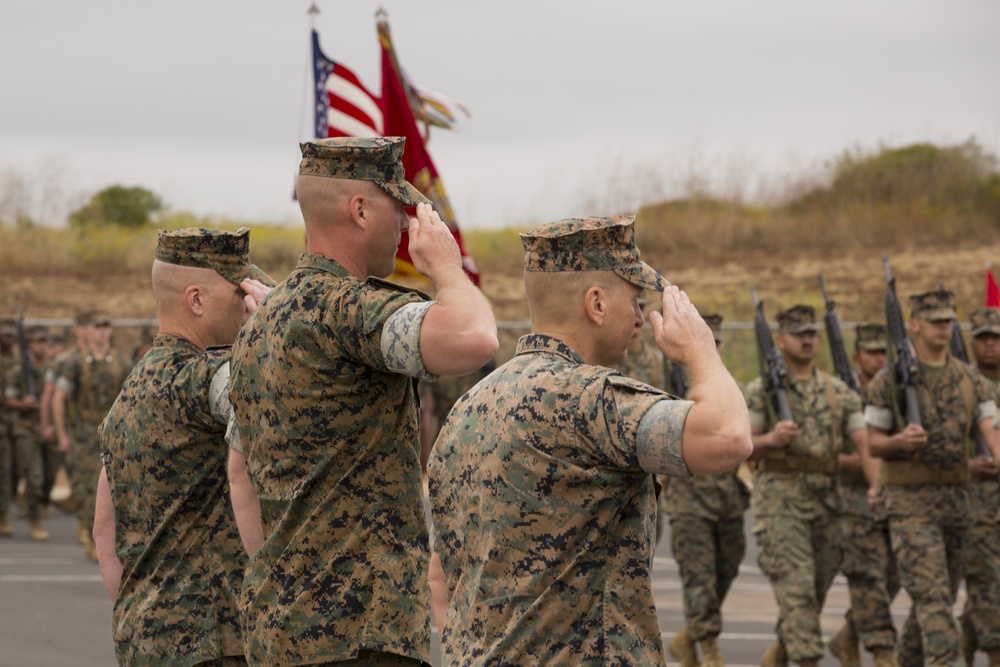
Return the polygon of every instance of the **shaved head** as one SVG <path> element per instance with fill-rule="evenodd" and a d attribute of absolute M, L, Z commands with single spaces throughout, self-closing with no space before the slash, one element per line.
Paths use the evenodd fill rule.
<path fill-rule="evenodd" d="M 308 175 L 299 175 L 297 182 L 297 196 L 301 212 L 308 231 L 311 226 L 338 222 L 344 218 L 351 198 L 357 194 L 372 196 L 379 188 L 375 183 L 365 180 L 354 180 Z"/>
<path fill-rule="evenodd" d="M 524 276 L 525 287 L 530 316 L 533 326 L 565 323 L 584 317 L 583 304 L 584 296 L 591 287 L 596 286 L 610 293 L 630 284 L 612 271 L 561 271 L 557 272 L 525 271 Z"/>
<path fill-rule="evenodd" d="M 220 286 L 220 281 L 230 284 L 223 277 L 211 269 L 178 265 L 155 260 L 152 269 L 152 285 L 158 311 L 162 315 L 176 315 L 179 309 L 186 309 L 184 295 L 187 288 L 192 285 L 200 285 L 208 288 Z"/>

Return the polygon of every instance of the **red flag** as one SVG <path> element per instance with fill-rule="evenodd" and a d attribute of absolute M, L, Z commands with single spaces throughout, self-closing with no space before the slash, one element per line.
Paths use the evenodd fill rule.
<path fill-rule="evenodd" d="M 467 254 L 448 198 L 443 183 L 431 158 L 412 111 L 406 90 L 406 84 L 400 72 L 391 41 L 388 24 L 384 20 L 378 22 L 378 31 L 382 52 L 382 87 L 381 108 L 384 122 L 383 136 L 402 136 L 407 138 L 402 158 L 406 179 L 422 192 L 433 204 L 436 211 L 451 230 L 462 254 L 464 270 L 476 285 L 480 285 L 479 274 L 471 257 Z M 408 238 L 404 235 L 397 251 L 396 272 L 404 275 L 419 276 L 408 253 Z"/>
<path fill-rule="evenodd" d="M 1000 291 L 989 264 L 988 263 L 985 270 L 986 278 L 986 307 L 996 308 L 1000 307 Z"/>

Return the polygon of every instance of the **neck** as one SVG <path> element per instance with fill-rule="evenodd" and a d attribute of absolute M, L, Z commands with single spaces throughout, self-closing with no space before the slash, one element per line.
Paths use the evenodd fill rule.
<path fill-rule="evenodd" d="M 597 350 L 593 343 L 580 336 L 575 332 L 571 330 L 565 330 L 557 326 L 541 326 L 539 327 L 532 327 L 532 333 L 539 334 L 555 338 L 561 341 L 582 357 L 587 364 L 596 365 L 602 365 L 602 360 L 598 358 Z"/>
<path fill-rule="evenodd" d="M 104 357 L 110 349 L 110 343 L 101 341 L 103 342 L 92 342 L 90 346 L 91 355 Z"/>
<path fill-rule="evenodd" d="M 984 376 L 990 379 L 995 381 L 1000 379 L 1000 365 L 992 365 L 988 366 L 980 365 L 977 368 Z"/>
<path fill-rule="evenodd" d="M 930 345 L 918 337 L 914 347 L 918 361 L 929 366 L 941 366 L 946 363 L 948 355 L 948 345 L 939 346 L 935 345 Z"/>
<path fill-rule="evenodd" d="M 345 238 L 335 238 L 317 233 L 312 233 L 307 235 L 307 252 L 323 256 L 336 262 L 347 270 L 352 276 L 364 281 L 368 276 L 367 266 L 362 263 L 364 255 L 359 248 L 355 248 L 346 235 L 341 235 Z"/>
<path fill-rule="evenodd" d="M 807 379 L 812 377 L 814 368 L 814 365 L 812 361 L 798 361 L 790 359 L 786 357 L 785 360 L 790 373 L 795 379 Z"/>
<path fill-rule="evenodd" d="M 167 315 L 159 314 L 160 325 L 157 333 L 164 335 L 170 335 L 184 339 L 197 347 L 203 351 L 207 348 L 208 343 L 195 326 L 189 322 L 173 318 Z"/>

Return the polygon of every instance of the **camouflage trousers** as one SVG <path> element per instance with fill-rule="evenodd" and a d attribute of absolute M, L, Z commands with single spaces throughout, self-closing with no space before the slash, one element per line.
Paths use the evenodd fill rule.
<path fill-rule="evenodd" d="M 878 521 L 870 516 L 842 515 L 839 520 L 843 539 L 843 559 L 841 569 L 848 581 L 851 605 L 847 617 L 865 648 L 871 652 L 880 648 L 893 649 L 896 643 L 896 633 L 891 612 L 891 604 L 899 590 L 900 583 L 886 521 Z"/>
<path fill-rule="evenodd" d="M 986 651 L 1000 649 L 1000 524 L 995 523 L 978 523 L 968 529 L 964 573 L 967 596 L 961 619 L 963 629 L 974 636 L 979 650 Z"/>
<path fill-rule="evenodd" d="M 819 660 L 825 652 L 820 624 L 820 615 L 828 591 L 840 567 L 841 559 L 841 534 L 837 517 L 831 512 L 827 512 L 812 521 L 785 515 L 758 517 L 755 529 L 758 547 L 758 561 L 762 571 L 769 579 L 774 592 L 779 611 L 776 633 L 792 661 Z"/>
<path fill-rule="evenodd" d="M 88 532 L 92 532 L 96 507 L 96 499 L 97 485 L 101 469 L 100 445 L 95 426 L 93 434 L 86 438 L 74 438 L 70 452 L 71 466 L 70 473 L 73 493 L 77 503 L 77 512 L 80 522 Z"/>
<path fill-rule="evenodd" d="M 678 564 L 682 584 L 685 615 L 689 637 L 695 642 L 709 637 L 717 637 L 722 631 L 721 606 L 738 572 L 746 547 L 742 516 L 718 521 L 690 515 L 677 515 L 670 518 L 672 553 Z"/>
<path fill-rule="evenodd" d="M 889 521 L 890 534 L 902 585 L 914 603 L 901 632 L 898 649 L 898 662 L 900 667 L 964 667 L 964 662 L 959 649 L 959 636 L 952 609 L 961 577 L 967 528 L 948 521 L 938 521 L 922 517 L 891 517 Z"/>
<path fill-rule="evenodd" d="M 13 437 L 15 454 L 19 477 L 25 483 L 26 517 L 30 520 L 40 519 L 42 511 L 48 504 L 48 494 L 51 490 L 59 464 L 59 452 L 54 443 L 46 443 L 37 430 L 21 423 L 14 431 Z"/>

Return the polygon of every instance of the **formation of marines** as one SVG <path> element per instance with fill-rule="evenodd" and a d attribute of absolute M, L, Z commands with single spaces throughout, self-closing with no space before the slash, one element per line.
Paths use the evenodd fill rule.
<path fill-rule="evenodd" d="M 32 539 L 47 539 L 40 521 L 60 454 L 67 454 L 85 531 L 112 600 L 116 659 L 124 665 L 429 665 L 431 618 L 440 630 L 446 665 L 665 665 L 668 650 L 683 667 L 723 667 L 721 608 L 745 554 L 744 511 L 752 507 L 760 568 L 770 581 L 779 609 L 775 642 L 762 657 L 762 667 L 815 666 L 828 649 L 844 667 L 860 667 L 860 645 L 873 655 L 876 667 L 961 666 L 982 650 L 1000 667 L 1000 443 L 995 426 L 1000 370 L 1000 310 L 982 309 L 971 315 L 972 366 L 948 351 L 956 320 L 952 294 L 940 288 L 911 298 L 914 393 L 921 424 L 903 420 L 883 324 L 858 324 L 853 357 L 861 391 L 815 365 L 822 328 L 807 304 L 780 310 L 774 342 L 784 363 L 785 413 L 765 377 L 740 388 L 722 363 L 722 316 L 700 314 L 685 294 L 640 259 L 632 218 L 569 218 L 521 235 L 531 327 L 508 362 L 493 368 L 499 338 L 490 304 L 463 272 L 457 243 L 432 206 L 402 175 L 402 138 L 332 139 L 303 143 L 297 191 L 307 232 L 307 250 L 290 276 L 276 287 L 249 259 L 249 231 L 191 229 L 160 233 L 152 273 L 160 330 L 134 368 L 111 348 L 108 318 L 93 314 L 78 320 L 77 345 L 59 356 L 33 341 L 35 397 L 17 369 L 8 326 L 0 332 L 4 405 L 0 465 L 8 465 L 13 441 Z M 664 647 L 652 594 L 652 560 L 658 532 L 668 522 L 682 582 L 685 624 Z M 852 608 L 826 648 L 818 619 L 836 573 L 847 577 Z M 433 297 L 386 282 L 403 231 L 415 266 L 430 279 Z M 911 614 L 897 634 L 889 608 L 900 587 L 913 599 Z M 0 486 L 0 536 L 9 534 L 9 487 Z M 969 595 L 959 622 L 951 612 L 962 577 Z M 455 378 L 443 392 L 430 390 L 440 378 Z M 752 491 L 738 466 L 750 460 Z"/>

